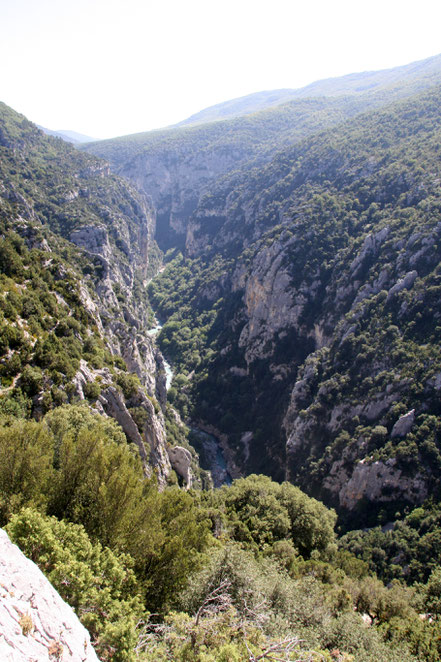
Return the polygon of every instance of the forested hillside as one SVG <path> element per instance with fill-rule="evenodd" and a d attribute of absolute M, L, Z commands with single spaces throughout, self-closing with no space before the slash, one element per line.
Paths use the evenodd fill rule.
<path fill-rule="evenodd" d="M 90 632 L 93 644 L 102 662 L 234 662 L 278 659 L 294 662 L 401 662 L 440 659 L 440 391 L 441 94 L 435 57 L 428 70 L 413 66 L 411 82 L 395 71 L 391 86 L 352 96 L 303 99 L 235 119 L 106 141 L 89 147 L 109 159 L 117 174 L 111 174 L 108 164 L 38 130 L 30 121 L 0 105 L 0 523 L 25 554 L 39 565 Z M 195 427 L 217 435 L 234 483 L 214 489 L 194 447 Z M 166 392 L 164 356 L 173 364 L 174 380 Z M 156 340 L 149 330 L 159 326 L 163 326 Z"/>
<path fill-rule="evenodd" d="M 160 482 L 166 482 L 170 468 L 165 447 L 165 425 L 158 402 L 165 408 L 165 380 L 162 359 L 147 333 L 150 312 L 145 293 L 145 278 L 156 269 L 152 211 L 145 197 L 137 193 L 126 183 L 110 174 L 105 164 L 76 150 L 62 140 L 45 137 L 33 124 L 4 105 L 0 109 L 0 217 L 2 236 L 0 251 L 1 277 L 1 354 L 0 365 L 2 392 L 0 407 L 3 414 L 39 418 L 59 405 L 87 401 L 101 414 L 107 413 L 122 425 L 130 441 L 137 445 L 147 472 L 151 464 L 157 467 Z"/>

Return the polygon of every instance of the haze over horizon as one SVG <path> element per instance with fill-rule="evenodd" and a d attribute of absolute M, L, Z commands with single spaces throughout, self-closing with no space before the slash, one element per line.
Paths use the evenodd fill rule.
<path fill-rule="evenodd" d="M 192 0 L 184 4 L 171 0 L 158 3 L 133 0 L 78 0 L 75 4 L 64 0 L 17 0 L 13 3 L 0 3 L 1 40 L 0 53 L 3 62 L 0 99 L 33 121 L 51 129 L 76 131 L 99 139 L 150 130 L 174 124 L 211 105 L 264 90 L 302 87 L 317 80 L 357 72 L 390 68 L 426 58 L 441 52 L 438 30 L 441 6 L 431 0 L 421 0 L 416 13 L 414 3 L 391 0 L 387 4 L 378 0 L 359 7 L 347 0 L 338 0 L 333 4 L 320 0 L 311 5 L 275 0 L 269 12 L 267 3 L 243 0 L 239 3 L 228 0 L 218 5 Z"/>

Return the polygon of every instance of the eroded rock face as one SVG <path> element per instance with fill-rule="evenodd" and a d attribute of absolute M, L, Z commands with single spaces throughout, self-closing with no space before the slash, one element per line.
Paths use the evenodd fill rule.
<path fill-rule="evenodd" d="M 381 245 L 389 234 L 389 227 L 385 227 L 374 234 L 371 233 L 366 236 L 361 249 L 353 261 L 350 266 L 352 277 L 356 278 L 366 260 L 370 257 L 377 254 Z"/>
<path fill-rule="evenodd" d="M 164 421 L 155 411 L 152 403 L 139 388 L 134 398 L 137 406 L 143 407 L 147 414 L 147 419 L 141 436 L 138 427 L 128 409 L 122 396 L 115 387 L 109 386 L 99 395 L 99 400 L 105 412 L 119 423 L 124 431 L 129 441 L 135 444 L 138 448 L 146 473 L 150 473 L 149 467 L 153 467 L 156 471 L 159 487 L 165 487 L 168 475 L 171 469 L 166 450 L 166 438 Z"/>
<path fill-rule="evenodd" d="M 410 502 L 416 504 L 422 503 L 428 495 L 428 486 L 422 475 L 418 473 L 411 477 L 404 475 L 397 466 L 395 458 L 391 458 L 385 462 L 378 462 L 370 463 L 361 461 L 356 466 L 349 480 L 343 484 L 339 492 L 339 500 L 342 507 L 352 510 L 361 499 L 366 499 L 372 502 L 386 502 L 405 497 Z"/>
<path fill-rule="evenodd" d="M 408 241 L 396 235 L 394 226 L 375 227 L 358 240 L 342 246 L 329 271 L 316 267 L 314 259 L 303 260 L 309 230 L 299 233 L 292 219 L 289 233 L 284 226 L 283 205 L 272 216 L 272 223 L 280 222 L 274 235 L 256 237 L 265 220 L 259 217 L 261 200 L 271 188 L 265 179 L 268 190 L 252 200 L 247 191 L 240 196 L 219 197 L 218 207 L 202 203 L 189 222 L 186 248 L 189 255 L 195 257 L 224 252 L 235 257 L 233 266 L 222 274 L 210 292 L 204 285 L 199 292 L 208 300 L 235 295 L 234 317 L 230 321 L 232 331 L 241 329 L 236 342 L 245 365 L 240 365 L 236 353 L 231 352 L 234 340 L 220 349 L 230 375 L 248 379 L 250 388 L 260 380 L 264 369 L 254 378 L 253 365 L 268 365 L 273 382 L 266 377 L 265 389 L 270 390 L 279 381 L 292 396 L 284 411 L 284 453 L 280 451 L 276 460 L 284 463 L 285 476 L 316 497 L 327 500 L 331 505 L 352 510 L 364 498 L 377 503 L 402 499 L 418 504 L 427 492 L 430 470 L 421 476 L 412 465 L 402 470 L 388 468 L 383 472 L 386 484 L 383 491 L 365 467 L 361 477 L 358 463 L 367 455 L 363 443 L 357 446 L 358 426 L 373 430 L 377 424 L 387 432 L 377 447 L 368 439 L 370 451 L 396 437 L 404 436 L 412 429 L 411 417 L 404 419 L 392 432 L 395 405 L 413 406 L 409 392 L 410 378 L 392 351 L 403 334 L 405 315 L 411 301 L 423 300 L 421 281 L 423 270 L 436 265 L 439 259 L 433 252 L 438 226 Z M 369 357 L 374 333 L 368 324 L 384 304 L 384 317 L 377 322 L 377 329 L 382 328 L 384 318 L 390 314 L 393 321 L 387 329 L 383 346 Z M 247 452 L 237 456 L 243 470 L 252 472 L 253 443 L 251 439 Z M 353 452 L 341 471 L 337 466 L 344 443 L 352 443 Z M 279 440 L 269 432 L 265 449 L 270 463 Z M 435 374 L 426 390 L 439 390 L 441 381 Z M 292 197 L 293 218 L 303 215 Z M 273 404 L 267 396 L 265 415 L 276 418 L 267 408 Z M 355 488 L 362 477 L 366 484 L 358 492 Z M 351 497 L 345 490 L 351 480 Z M 425 409 L 420 407 L 415 413 L 418 417 Z M 348 434 L 338 443 L 339 433 Z M 235 358 L 228 364 L 229 353 Z M 382 381 L 377 377 L 388 374 Z"/>
<path fill-rule="evenodd" d="M 137 425 L 128 411 L 124 401 L 120 393 L 113 386 L 109 386 L 100 394 L 99 399 L 105 411 L 120 424 L 126 435 L 129 440 L 137 445 L 143 463 L 146 464 L 148 459 L 148 455 L 142 438 L 139 432 Z"/>
<path fill-rule="evenodd" d="M 294 294 L 290 286 L 290 277 L 283 264 L 284 253 L 275 241 L 272 247 L 261 252 L 255 260 L 252 271 L 246 280 L 244 291 L 244 302 L 248 321 L 243 328 L 239 341 L 239 346 L 245 348 L 245 357 L 248 362 L 257 357 L 262 359 L 267 352 L 267 341 L 273 338 L 274 334 L 281 329 L 291 326 L 296 326 L 306 300 L 302 291 Z"/>
<path fill-rule="evenodd" d="M 192 484 L 192 477 L 191 468 L 192 454 L 186 449 L 180 446 L 176 446 L 168 449 L 168 453 L 171 464 L 176 473 L 184 479 L 185 483 L 186 489 L 190 489 Z"/>
<path fill-rule="evenodd" d="M 166 400 L 165 378 L 162 357 L 152 338 L 148 333 L 148 309 L 144 302 L 134 293 L 136 282 L 145 275 L 148 262 L 148 246 L 154 226 L 154 213 L 146 201 L 142 216 L 143 221 L 135 229 L 116 218 L 117 227 L 112 230 L 116 235 L 116 239 L 111 235 L 108 227 L 103 225 L 89 225 L 80 227 L 71 233 L 70 240 L 102 264 L 102 276 L 96 285 L 97 297 L 92 296 L 85 286 L 81 290 L 84 305 L 93 317 L 99 330 L 114 354 L 122 356 L 129 371 L 137 374 L 142 385 L 150 396 L 154 398 L 165 408 Z M 114 418 L 122 427 L 129 441 L 137 445 L 146 473 L 150 475 L 152 467 L 157 474 L 159 487 L 164 487 L 171 468 L 166 449 L 166 435 L 163 414 L 156 412 L 150 399 L 140 389 L 129 405 L 122 395 L 112 384 L 112 377 L 107 369 L 99 370 L 92 369 L 82 360 L 74 381 L 78 397 L 84 399 L 84 385 L 99 380 L 103 388 L 96 405 L 98 411 Z M 129 410 L 131 406 L 143 408 L 148 416 L 142 435 Z"/>
<path fill-rule="evenodd" d="M 417 271 L 413 270 L 405 275 L 403 278 L 399 279 L 395 285 L 388 291 L 387 301 L 390 301 L 393 297 L 395 295 L 400 292 L 404 289 L 410 289 L 413 285 L 418 275 Z"/>
<path fill-rule="evenodd" d="M 149 248 L 152 242 L 155 225 L 155 213 L 146 195 L 138 194 L 137 222 L 128 223 L 123 216 L 106 218 L 107 224 L 92 224 L 80 226 L 71 232 L 69 239 L 88 254 L 100 266 L 101 276 L 94 286 L 98 297 L 91 296 L 86 287 L 82 287 L 81 292 L 83 304 L 93 317 L 100 331 L 104 335 L 113 353 L 122 355 L 130 370 L 136 373 L 151 395 L 161 388 L 156 382 L 156 349 L 152 340 L 146 332 L 148 328 L 148 311 L 144 301 L 136 294 L 136 285 L 144 282 L 149 266 Z"/>
<path fill-rule="evenodd" d="M 36 565 L 24 556 L 17 546 L 12 543 L 4 530 L 0 529 L 0 657 L 3 662 L 54 662 L 59 659 L 65 662 L 99 662 L 91 644 L 89 633 L 80 622 L 71 607 L 65 603 Z"/>
<path fill-rule="evenodd" d="M 123 224 L 116 239 L 119 250 L 113 244 L 108 228 L 102 225 L 94 225 L 82 226 L 71 233 L 70 240 L 100 263 L 102 270 L 102 276 L 95 286 L 98 298 L 94 299 L 85 287 L 81 288 L 82 302 L 95 320 L 98 328 L 105 337 L 113 352 L 122 355 L 130 370 L 136 373 L 152 395 L 157 391 L 156 376 L 156 348 L 146 332 L 148 326 L 147 309 L 134 293 L 136 278 L 143 278 L 147 269 L 148 261 L 147 251 L 154 223 L 152 210 L 146 206 L 143 223 L 138 226 L 137 232 Z"/>
<path fill-rule="evenodd" d="M 75 244 L 85 249 L 89 252 L 100 255 L 107 260 L 111 258 L 111 248 L 106 227 L 97 225 L 87 225 L 75 230 L 71 233 L 70 240 Z"/>
<path fill-rule="evenodd" d="M 157 411 L 151 400 L 140 387 L 126 400 L 122 392 L 113 385 L 113 376 L 108 368 L 93 369 L 81 358 L 79 368 L 73 380 L 76 389 L 75 396 L 81 400 L 85 400 L 84 392 L 88 384 L 99 383 L 101 387 L 101 393 L 93 406 L 98 413 L 114 418 L 121 426 L 129 442 L 137 446 L 146 475 L 150 475 L 153 468 L 156 473 L 159 487 L 165 487 L 171 468 L 166 448 L 166 438 L 165 425 L 162 411 Z M 130 411 L 131 407 L 144 409 L 147 419 L 141 433 Z"/>
<path fill-rule="evenodd" d="M 393 427 L 391 433 L 391 438 L 400 437 L 404 437 L 409 433 L 413 426 L 415 419 L 415 409 L 413 409 L 406 414 L 400 417 Z"/>

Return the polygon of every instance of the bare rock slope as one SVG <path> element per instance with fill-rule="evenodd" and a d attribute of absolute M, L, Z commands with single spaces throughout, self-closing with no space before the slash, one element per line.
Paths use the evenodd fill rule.
<path fill-rule="evenodd" d="M 90 641 L 90 635 L 80 622 L 71 607 L 65 603 L 37 566 L 23 555 L 17 546 L 12 543 L 4 530 L 0 529 L 0 661 L 5 662 L 41 662 L 61 660 L 65 662 L 93 662 L 98 660 Z"/>

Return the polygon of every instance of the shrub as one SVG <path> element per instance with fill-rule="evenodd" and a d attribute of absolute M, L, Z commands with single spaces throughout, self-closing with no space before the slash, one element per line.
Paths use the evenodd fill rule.
<path fill-rule="evenodd" d="M 133 570 L 133 560 L 126 554 L 117 554 L 99 544 L 91 542 L 82 526 L 60 522 L 54 518 L 44 516 L 34 510 L 24 509 L 20 514 L 13 517 L 7 527 L 10 537 L 29 558 L 39 565 L 63 599 L 74 608 L 84 626 L 89 630 L 98 654 L 103 659 L 111 659 L 117 662 L 135 661 L 136 625 L 143 612 L 141 596 Z M 26 622 L 27 635 L 31 630 L 33 622 L 30 618 L 30 624 Z"/>

